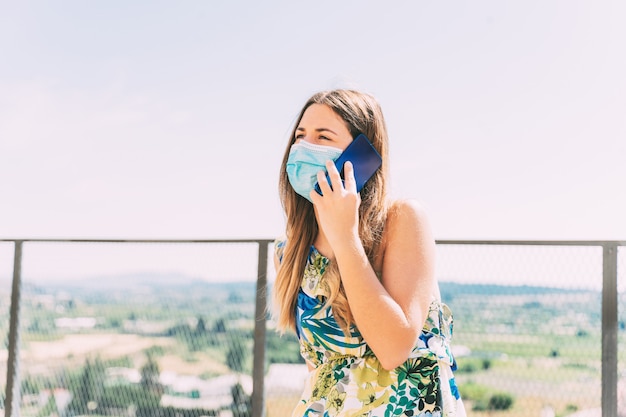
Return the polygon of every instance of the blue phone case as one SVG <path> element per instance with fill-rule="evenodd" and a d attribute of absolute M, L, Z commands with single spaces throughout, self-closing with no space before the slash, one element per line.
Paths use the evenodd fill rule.
<path fill-rule="evenodd" d="M 359 134 L 348 146 L 334 163 L 340 173 L 343 181 L 343 167 L 346 161 L 350 161 L 353 166 L 357 189 L 359 193 L 365 184 L 382 164 L 382 158 L 364 134 Z M 315 189 L 321 196 L 322 194 L 319 183 L 315 185 Z M 330 185 L 330 180 L 328 174 L 325 175 Z"/>

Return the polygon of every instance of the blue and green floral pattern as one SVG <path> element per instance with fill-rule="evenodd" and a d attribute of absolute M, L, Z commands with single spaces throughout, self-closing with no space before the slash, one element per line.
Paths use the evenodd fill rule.
<path fill-rule="evenodd" d="M 330 261 L 312 247 L 310 251 L 298 297 L 296 314 L 297 332 L 300 343 L 301 353 L 305 360 L 314 366 L 306 381 L 303 394 L 293 413 L 292 417 L 386 417 L 401 416 L 426 417 L 463 417 L 465 413 L 453 376 L 455 364 L 449 345 L 452 334 L 452 314 L 446 305 L 435 299 L 432 303 L 421 335 L 409 358 L 400 366 L 390 371 L 384 369 L 367 345 L 356 327 L 350 328 L 350 335 L 346 336 L 337 323 L 330 308 L 323 305 L 328 293 L 323 277 Z M 281 259 L 285 242 L 280 240 L 275 243 L 277 254 Z"/>

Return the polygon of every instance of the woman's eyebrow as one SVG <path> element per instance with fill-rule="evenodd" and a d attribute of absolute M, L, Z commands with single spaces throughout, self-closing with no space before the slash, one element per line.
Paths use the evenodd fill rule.
<path fill-rule="evenodd" d="M 336 135 L 338 134 L 334 131 L 328 128 L 318 128 L 313 130 L 319 133 L 324 132 L 329 132 L 334 134 Z M 299 127 L 295 130 L 300 131 L 305 131 L 306 129 L 302 127 Z"/>

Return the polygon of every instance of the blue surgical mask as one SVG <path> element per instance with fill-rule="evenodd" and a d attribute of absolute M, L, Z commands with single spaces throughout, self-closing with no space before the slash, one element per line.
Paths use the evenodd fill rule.
<path fill-rule="evenodd" d="M 320 171 L 326 171 L 325 163 L 328 159 L 334 161 L 340 156 L 343 151 L 342 149 L 333 147 L 313 144 L 303 141 L 291 146 L 286 166 L 289 181 L 295 192 L 311 201 L 309 195 L 314 188 L 317 181 L 317 173 Z"/>

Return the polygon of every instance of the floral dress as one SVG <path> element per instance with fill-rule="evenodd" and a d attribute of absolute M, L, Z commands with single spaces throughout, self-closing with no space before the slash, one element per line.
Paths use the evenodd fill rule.
<path fill-rule="evenodd" d="M 330 261 L 311 246 L 297 302 L 296 323 L 301 353 L 305 360 L 314 366 L 307 378 L 301 398 L 291 417 L 389 417 L 396 416 L 465 417 L 465 412 L 452 371 L 456 369 L 449 345 L 452 334 L 452 315 L 447 306 L 436 300 L 431 303 L 428 316 L 421 335 L 409 358 L 400 366 L 391 371 L 385 370 L 367 345 L 354 325 L 348 338 L 336 322 L 330 307 L 322 307 L 327 294 L 323 276 Z M 274 246 L 281 260 L 285 242 L 279 239 Z"/>

